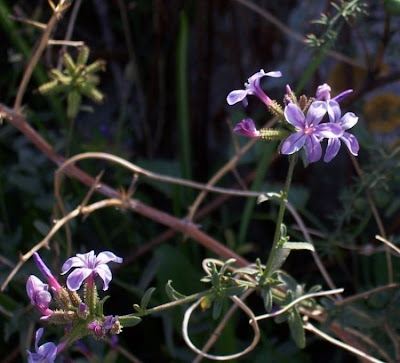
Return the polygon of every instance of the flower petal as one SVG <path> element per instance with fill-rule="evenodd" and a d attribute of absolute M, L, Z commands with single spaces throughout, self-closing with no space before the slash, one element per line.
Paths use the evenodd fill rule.
<path fill-rule="evenodd" d="M 325 115 L 327 111 L 327 107 L 326 102 L 322 101 L 314 101 L 310 106 L 307 113 L 305 123 L 306 127 L 307 126 L 313 125 L 314 126 L 318 125 Z"/>
<path fill-rule="evenodd" d="M 44 330 L 44 328 L 40 328 L 36 331 L 35 338 L 35 349 L 37 352 L 38 348 L 38 343 L 40 340 L 43 334 Z"/>
<path fill-rule="evenodd" d="M 304 133 L 300 132 L 290 135 L 283 143 L 281 149 L 282 154 L 292 154 L 296 152 L 302 148 L 305 142 L 306 137 L 307 137 Z"/>
<path fill-rule="evenodd" d="M 51 342 L 49 342 L 42 345 L 38 348 L 37 353 L 41 356 L 43 360 L 40 362 L 45 362 L 47 363 L 54 362 L 55 359 L 57 354 L 57 348 L 55 344 Z"/>
<path fill-rule="evenodd" d="M 245 119 L 243 120 L 237 124 L 233 130 L 236 134 L 243 135 L 243 136 L 255 138 L 260 137 L 260 131 L 257 130 L 255 126 L 254 121 L 251 119 Z"/>
<path fill-rule="evenodd" d="M 318 139 L 315 135 L 311 135 L 305 139 L 305 147 L 307 155 L 307 158 L 311 164 L 312 163 L 318 161 L 321 157 L 322 153 L 322 149 L 320 143 Z"/>
<path fill-rule="evenodd" d="M 260 82 L 260 79 L 265 76 L 266 76 L 266 73 L 263 71 L 265 70 L 259 70 L 261 71 L 257 72 L 250 77 L 248 79 L 248 84 L 246 84 L 246 89 L 249 88 L 258 87 Z"/>
<path fill-rule="evenodd" d="M 347 89 L 349 90 L 344 91 L 332 98 L 332 100 L 334 100 L 338 102 L 339 102 L 349 95 L 349 94 L 353 92 L 353 90 L 351 89 Z"/>
<path fill-rule="evenodd" d="M 108 288 L 109 282 L 110 282 L 112 278 L 112 274 L 110 269 L 107 265 L 103 264 L 94 269 L 96 270 L 95 271 L 100 277 L 103 281 L 103 291 L 106 291 Z"/>
<path fill-rule="evenodd" d="M 26 284 L 26 288 L 27 294 L 31 301 L 31 305 L 36 305 L 36 295 L 42 291 L 47 291 L 48 289 L 48 285 L 43 283 L 40 279 L 33 275 L 31 275 L 28 279 Z"/>
<path fill-rule="evenodd" d="M 324 123 L 316 126 L 315 129 L 314 135 L 315 135 L 321 138 L 337 138 L 341 136 L 342 136 L 343 132 L 341 125 L 334 123 Z"/>
<path fill-rule="evenodd" d="M 64 263 L 61 269 L 61 275 L 63 275 L 67 273 L 71 268 L 78 267 L 85 267 L 86 265 L 84 260 L 78 257 L 71 257 Z"/>
<path fill-rule="evenodd" d="M 264 74 L 267 76 L 277 78 L 282 76 L 282 73 L 279 71 L 271 71 Z"/>
<path fill-rule="evenodd" d="M 123 259 L 117 256 L 113 253 L 109 251 L 100 252 L 96 259 L 96 266 L 100 265 L 101 264 L 105 264 L 111 262 L 122 263 L 123 261 Z"/>
<path fill-rule="evenodd" d="M 303 130 L 305 126 L 305 117 L 303 113 L 299 107 L 295 104 L 291 103 L 286 106 L 284 111 L 285 117 L 288 122 L 295 127 L 300 130 Z"/>
<path fill-rule="evenodd" d="M 359 144 L 355 136 L 349 133 L 345 132 L 341 138 L 340 138 L 347 147 L 351 153 L 355 156 L 359 155 L 358 154 L 359 148 Z"/>
<path fill-rule="evenodd" d="M 67 279 L 66 283 L 69 290 L 74 291 L 78 290 L 85 279 L 91 274 L 93 270 L 92 269 L 84 268 L 78 268 L 71 272 Z"/>
<path fill-rule="evenodd" d="M 48 308 L 49 305 L 52 298 L 50 292 L 46 291 L 42 291 L 38 293 L 37 294 L 36 299 L 36 303 L 41 306 L 41 307 Z"/>
<path fill-rule="evenodd" d="M 341 122 L 340 121 L 341 114 L 341 110 L 339 105 L 338 102 L 334 101 L 335 100 L 330 100 L 328 103 L 328 114 L 330 122 L 337 123 Z"/>
<path fill-rule="evenodd" d="M 351 112 L 347 112 L 341 119 L 340 123 L 343 129 L 343 130 L 347 130 L 351 128 L 358 122 L 358 118 L 355 114 Z"/>
<path fill-rule="evenodd" d="M 245 99 L 248 94 L 248 91 L 246 90 L 234 90 L 229 93 L 226 99 L 228 104 L 231 105 L 235 104 Z"/>
<path fill-rule="evenodd" d="M 330 94 L 331 90 L 331 87 L 327 84 L 325 82 L 325 84 L 318 86 L 316 93 L 316 99 L 319 100 L 323 100 L 327 101 L 331 98 Z"/>
<path fill-rule="evenodd" d="M 330 162 L 337 154 L 340 148 L 341 144 L 339 139 L 330 138 L 332 139 L 328 139 L 328 143 L 324 158 L 324 162 Z"/>

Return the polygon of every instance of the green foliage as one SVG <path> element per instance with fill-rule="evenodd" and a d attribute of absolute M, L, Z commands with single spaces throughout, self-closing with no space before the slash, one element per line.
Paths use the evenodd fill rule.
<path fill-rule="evenodd" d="M 89 48 L 83 45 L 80 49 L 75 63 L 69 53 L 64 53 L 63 58 L 64 70 L 52 69 L 50 72 L 51 81 L 41 85 L 37 90 L 43 95 L 54 95 L 59 94 L 66 95 L 67 99 L 67 115 L 68 119 L 75 119 L 81 108 L 82 96 L 88 97 L 93 101 L 101 104 L 104 100 L 104 95 L 96 88 L 100 81 L 96 73 L 105 70 L 105 62 L 102 60 L 98 60 L 88 65 L 86 64 L 89 57 Z"/>

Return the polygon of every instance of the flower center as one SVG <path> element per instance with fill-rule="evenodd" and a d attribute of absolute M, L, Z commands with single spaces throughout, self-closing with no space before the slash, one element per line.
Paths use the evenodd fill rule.
<path fill-rule="evenodd" d="M 308 135 L 313 134 L 314 129 L 313 126 L 314 125 L 309 125 L 311 126 L 305 126 L 304 131 L 305 134 Z"/>

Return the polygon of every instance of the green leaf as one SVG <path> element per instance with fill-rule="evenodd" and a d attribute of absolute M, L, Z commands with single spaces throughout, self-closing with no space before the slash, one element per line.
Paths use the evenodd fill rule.
<path fill-rule="evenodd" d="M 280 324 L 288 320 L 289 316 L 290 316 L 288 312 L 287 312 L 280 314 L 275 317 L 274 320 L 276 324 Z"/>
<path fill-rule="evenodd" d="M 296 280 L 288 274 L 282 271 L 279 271 L 279 273 L 277 273 L 277 279 L 283 282 L 284 285 L 286 290 L 288 291 L 287 296 L 288 297 L 290 297 L 292 293 L 292 292 L 296 291 L 298 286 L 299 286 Z M 292 298 L 288 301 L 290 302 L 294 299 Z"/>
<path fill-rule="evenodd" d="M 314 293 L 320 291 L 322 289 L 322 285 L 318 285 L 320 284 L 316 285 L 315 285 L 310 288 L 308 292 L 309 293 Z"/>
<path fill-rule="evenodd" d="M 269 313 L 272 309 L 273 304 L 273 300 L 272 291 L 270 286 L 267 286 L 261 291 L 264 303 L 265 310 Z"/>
<path fill-rule="evenodd" d="M 131 327 L 136 325 L 140 323 L 142 319 L 140 317 L 134 316 L 120 316 L 118 319 L 122 327 Z"/>
<path fill-rule="evenodd" d="M 285 242 L 282 248 L 286 249 L 295 250 L 306 250 L 315 251 L 314 247 L 312 244 L 305 242 Z"/>
<path fill-rule="evenodd" d="M 234 272 L 234 274 L 240 274 L 254 276 L 252 275 L 257 275 L 260 271 L 257 269 L 252 268 L 248 267 L 244 267 L 244 268 L 235 269 Z"/>
<path fill-rule="evenodd" d="M 221 268 L 219 273 L 222 275 L 225 274 L 226 269 L 237 260 L 233 258 L 230 259 L 228 259 Z"/>
<path fill-rule="evenodd" d="M 141 302 L 140 307 L 145 310 L 147 307 L 153 293 L 156 289 L 157 288 L 152 287 L 148 289 L 147 289 L 141 300 Z"/>
<path fill-rule="evenodd" d="M 272 273 L 279 269 L 283 264 L 289 255 L 291 250 L 289 249 L 283 248 L 279 248 L 271 265 L 271 268 L 269 274 L 270 277 Z"/>
<path fill-rule="evenodd" d="M 296 309 L 293 309 L 290 313 L 290 315 L 288 319 L 288 322 L 292 338 L 293 338 L 297 346 L 301 349 L 303 349 L 306 345 L 305 333 L 304 330 L 301 317 L 299 313 Z"/>
<path fill-rule="evenodd" d="M 257 204 L 260 204 L 266 201 L 271 201 L 269 200 L 277 201 L 281 201 L 281 194 L 273 192 L 269 192 L 261 195 L 257 198 Z"/>
<path fill-rule="evenodd" d="M 213 286 L 215 287 L 213 288 L 219 289 L 220 287 L 220 276 L 217 272 L 213 272 L 211 277 Z"/>
<path fill-rule="evenodd" d="M 222 308 L 222 300 L 220 299 L 216 299 L 213 304 L 213 308 L 212 315 L 215 320 L 219 318 Z"/>
<path fill-rule="evenodd" d="M 179 300 L 185 298 L 186 296 L 176 291 L 172 286 L 172 280 L 168 280 L 168 281 L 165 287 L 166 292 L 168 296 L 171 300 Z"/>

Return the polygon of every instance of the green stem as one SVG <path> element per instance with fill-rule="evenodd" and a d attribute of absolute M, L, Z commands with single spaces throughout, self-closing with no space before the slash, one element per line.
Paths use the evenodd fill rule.
<path fill-rule="evenodd" d="M 172 308 L 178 306 L 185 304 L 187 304 L 195 300 L 197 300 L 213 293 L 213 289 L 209 289 L 189 296 L 187 296 L 185 298 L 174 301 L 172 301 L 168 303 L 160 305 L 150 309 L 146 309 L 144 312 L 140 312 L 126 315 L 119 316 L 119 321 L 132 316 L 136 316 L 139 317 L 149 315 L 155 313 Z"/>
<path fill-rule="evenodd" d="M 286 207 L 287 199 L 290 187 L 294 169 L 297 161 L 297 155 L 295 154 L 289 156 L 289 167 L 284 188 L 282 192 L 280 206 L 276 223 L 275 233 L 272 248 L 266 264 L 266 267 L 264 273 L 264 277 L 270 276 L 273 271 L 270 271 L 272 265 L 275 259 L 276 253 L 282 247 L 279 245 L 280 237 L 281 237 L 280 233 Z"/>

